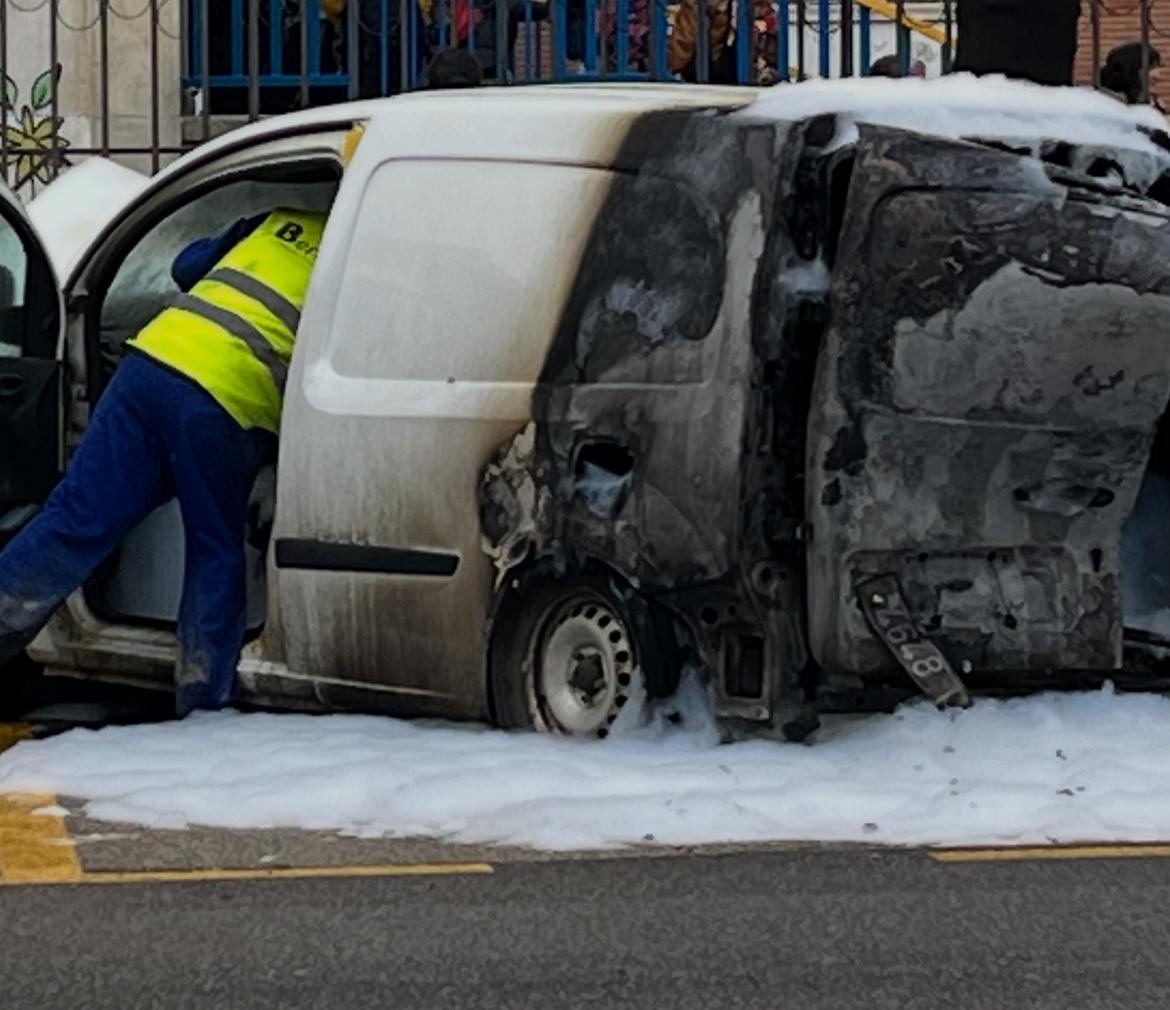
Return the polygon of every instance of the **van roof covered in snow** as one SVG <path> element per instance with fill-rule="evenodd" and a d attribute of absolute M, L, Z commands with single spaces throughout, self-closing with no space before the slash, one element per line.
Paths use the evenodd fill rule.
<path fill-rule="evenodd" d="M 1150 106 L 1128 106 L 1106 95 L 1082 87 L 1048 87 L 996 77 L 977 78 L 967 73 L 935 79 L 849 79 L 805 82 L 799 85 L 778 85 L 763 92 L 741 113 L 746 116 L 791 121 L 838 114 L 841 121 L 835 144 L 841 146 L 856 139 L 856 123 L 888 126 L 956 139 L 978 137 L 1033 139 L 1037 137 L 1099 147 L 1119 147 L 1151 153 L 1164 153 L 1150 138 L 1150 132 L 1167 131 L 1167 119 Z"/>

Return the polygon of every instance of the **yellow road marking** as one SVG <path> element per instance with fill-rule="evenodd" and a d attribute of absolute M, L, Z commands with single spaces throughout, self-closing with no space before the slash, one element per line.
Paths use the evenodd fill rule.
<path fill-rule="evenodd" d="M 174 870 L 110 871 L 85 871 L 75 880 L 9 881 L 6 876 L 0 880 L 0 885 L 19 883 L 131 884 L 136 883 L 184 883 L 218 881 L 398 877 L 448 875 L 490 875 L 495 869 L 487 863 L 420 863 L 414 864 L 354 865 L 344 866 L 246 868 L 201 868 Z"/>
<path fill-rule="evenodd" d="M 31 738 L 32 734 L 31 727 L 25 723 L 0 723 L 0 752 L 13 746 L 20 741 Z"/>
<path fill-rule="evenodd" d="M 0 885 L 60 884 L 176 883 L 181 882 L 282 879 L 401 877 L 415 876 L 493 874 L 492 864 L 477 862 L 292 867 L 196 868 L 173 870 L 107 871 L 84 871 L 68 830 L 65 817 L 57 813 L 34 813 L 37 809 L 56 806 L 57 800 L 53 794 L 0 794 Z"/>
<path fill-rule="evenodd" d="M 0 794 L 0 878 L 5 883 L 28 883 L 35 882 L 58 883 L 77 882 L 82 876 L 82 869 L 73 843 L 69 836 L 64 818 L 55 814 L 35 814 L 35 809 L 55 805 L 56 797 L 51 794 Z"/>
<path fill-rule="evenodd" d="M 1002 861 L 1094 859 L 1139 858 L 1151 858 L 1170 857 L 1170 844 L 1156 843 L 1134 843 L 1106 845 L 1061 845 L 1025 847 L 932 849 L 929 854 L 935 861 L 951 863 Z"/>

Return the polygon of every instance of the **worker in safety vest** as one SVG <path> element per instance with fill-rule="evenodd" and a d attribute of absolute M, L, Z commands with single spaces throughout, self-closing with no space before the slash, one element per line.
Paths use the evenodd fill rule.
<path fill-rule="evenodd" d="M 195 709 L 217 709 L 229 704 L 246 627 L 245 528 L 249 497 L 261 467 L 274 459 L 287 371 L 304 299 L 325 222 L 325 214 L 281 208 L 237 224 L 222 235 L 191 244 L 177 257 L 171 271 L 182 294 L 128 342 L 129 352 L 115 372 L 59 485 L 41 510 L 0 554 L 0 665 L 27 645 L 65 598 L 79 586 L 135 525 L 168 499 L 178 498 L 185 529 L 186 562 L 179 619 L 175 706 L 180 717 Z"/>

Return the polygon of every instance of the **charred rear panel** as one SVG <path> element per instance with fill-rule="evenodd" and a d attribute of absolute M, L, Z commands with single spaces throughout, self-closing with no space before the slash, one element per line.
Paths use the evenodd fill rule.
<path fill-rule="evenodd" d="M 632 132 L 618 160 L 629 171 L 614 187 L 598 218 L 533 400 L 534 430 L 502 448 L 483 485 L 484 528 L 502 568 L 541 553 L 569 567 L 597 559 L 690 620 L 720 687 L 719 667 L 738 670 L 744 715 L 765 719 L 776 697 L 775 671 L 794 667 L 790 651 L 801 652 L 800 608 L 767 533 L 781 509 L 771 419 L 764 416 L 764 362 L 781 357 L 781 334 L 789 302 L 777 279 L 799 261 L 786 232 L 786 202 L 799 153 L 791 124 L 749 123 L 712 112 L 646 116 Z M 760 333 L 760 317 L 777 326 Z"/>
<path fill-rule="evenodd" d="M 567 555 L 600 558 L 642 581 L 651 592 L 725 577 L 735 563 L 739 528 L 740 457 L 753 361 L 750 344 L 750 319 L 757 264 L 775 199 L 776 154 L 775 129 L 742 130 L 715 112 L 650 115 L 635 125 L 617 161 L 628 170 L 615 185 L 598 219 L 533 398 L 535 448 L 529 466 L 553 504 L 544 513 L 539 547 Z M 485 530 L 494 541 L 507 534 L 490 506 L 485 512 Z"/>
<path fill-rule="evenodd" d="M 807 506 L 814 533 L 809 551 L 810 635 L 813 653 L 826 670 L 864 673 L 890 668 L 890 658 L 868 629 L 855 597 L 856 582 L 884 571 L 898 575 L 915 620 L 944 646 L 950 661 L 980 670 L 1113 669 L 1121 660 L 1120 534 L 1141 482 L 1155 428 L 1170 394 L 1170 223 L 1160 205 L 1082 182 L 1055 182 L 1038 161 L 1002 151 L 875 128 L 862 128 L 832 287 L 832 319 L 819 365 L 810 424 Z"/>

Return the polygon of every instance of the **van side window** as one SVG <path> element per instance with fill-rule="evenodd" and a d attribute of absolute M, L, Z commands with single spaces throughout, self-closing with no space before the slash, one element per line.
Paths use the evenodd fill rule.
<path fill-rule="evenodd" d="M 341 376 L 374 379 L 529 383 L 537 381 L 562 334 L 571 298 L 579 288 L 583 264 L 592 259 L 599 217 L 632 177 L 598 167 L 513 162 L 404 160 L 387 162 L 374 171 L 366 186 L 340 280 L 327 354 L 333 370 Z M 593 300 L 590 306 L 602 325 L 629 305 Z M 649 296 L 634 277 L 622 289 L 635 304 Z M 678 204 L 655 190 L 639 194 L 673 208 Z M 672 283 L 671 306 L 678 304 L 678 292 Z M 663 190 L 676 184 L 652 179 Z M 695 321 L 689 313 L 683 327 Z"/>

